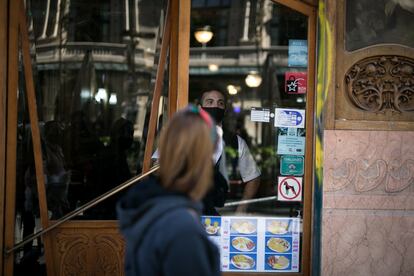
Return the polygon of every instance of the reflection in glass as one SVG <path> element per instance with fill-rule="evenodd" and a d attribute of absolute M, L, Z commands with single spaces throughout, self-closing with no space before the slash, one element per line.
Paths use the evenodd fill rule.
<path fill-rule="evenodd" d="M 307 89 L 308 33 L 308 18 L 289 8 L 271 1 L 230 1 L 229 6 L 209 8 L 201 5 L 201 1 L 192 1 L 198 4 L 192 8 L 191 30 L 197 29 L 201 24 L 210 26 L 214 35 L 207 47 L 200 52 L 199 44 L 193 43 L 190 49 L 190 87 L 189 100 L 204 105 L 206 97 L 214 99 L 217 94 L 202 92 L 214 90 L 220 90 L 226 94 L 226 110 L 222 125 L 224 143 L 224 155 L 226 162 L 226 171 L 230 186 L 224 207 L 216 206 L 215 210 L 221 215 L 241 215 L 245 214 L 261 216 L 290 217 L 300 217 L 303 210 L 303 188 L 307 185 L 304 180 L 304 160 L 306 131 L 304 123 L 305 118 Z M 290 112 L 291 119 L 297 114 L 301 116 L 301 124 L 293 127 L 276 127 L 275 119 L 276 107 Z M 286 176 L 301 178 L 302 186 L 299 193 L 298 186 L 288 180 L 278 184 L 278 179 Z M 262 79 L 260 85 L 251 85 L 246 78 L 252 70 Z M 299 195 L 294 200 L 284 201 L 280 191 Z M 209 17 L 212 13 L 219 15 L 226 13 L 234 16 L 227 16 L 226 20 L 220 21 L 221 16 Z M 217 64 L 217 70 L 209 70 L 209 64 Z M 260 171 L 259 178 L 255 173 L 254 162 Z M 253 200 L 247 204 L 239 203 L 244 200 Z M 208 213 L 214 213 L 209 208 Z M 256 175 L 250 179 L 249 175 Z"/>
<path fill-rule="evenodd" d="M 414 34 L 412 26 L 414 25 L 414 5 L 412 0 L 347 0 L 346 5 L 346 50 L 351 51 L 372 45 L 386 43 L 392 43 L 404 45 L 410 47 L 414 47 Z"/>
<path fill-rule="evenodd" d="M 283 131 L 275 127 L 273 117 L 266 124 L 253 121 L 250 117 L 251 107 L 267 108 L 271 113 L 275 113 L 275 107 L 306 110 L 307 76 L 307 17 L 284 6 L 266 1 L 261 1 L 253 5 L 251 1 L 245 1 L 248 8 L 255 11 L 253 18 L 245 19 L 238 26 L 239 39 L 236 45 L 229 39 L 226 45 L 227 49 L 215 47 L 223 45 L 212 43 L 207 48 L 207 59 L 202 59 L 198 54 L 198 44 L 191 48 L 190 71 L 190 101 L 199 102 L 203 91 L 218 89 L 227 93 L 226 115 L 223 122 L 224 138 L 226 142 L 226 157 L 228 173 L 231 185 L 229 201 L 235 201 L 243 198 L 245 184 L 240 179 L 238 167 L 234 164 L 238 162 L 237 148 L 232 147 L 231 137 L 236 134 L 243 138 L 261 171 L 260 182 L 260 188 L 256 197 L 277 195 L 277 178 L 280 174 L 280 159 L 282 155 L 278 154 L 278 136 L 283 135 Z M 267 213 L 296 216 L 301 209 L 301 202 L 290 202 L 274 201 L 272 202 L 255 203 L 248 205 L 249 212 Z M 205 22 L 212 26 L 212 32 L 216 32 L 212 19 L 202 15 L 204 11 L 197 6 L 193 7 L 192 20 L 192 28 L 196 29 L 198 22 Z M 258 64 L 262 83 L 258 86 L 250 86 L 244 81 L 251 71 L 257 71 Z M 244 36 L 243 30 L 247 28 L 243 23 L 249 24 L 248 42 L 240 39 Z M 237 9 L 234 5 L 229 7 L 216 8 L 218 13 L 228 9 Z M 217 64 L 217 71 L 208 70 L 211 63 Z M 297 137 L 305 137 L 305 129 L 297 132 Z M 225 213 L 235 211 L 234 207 L 221 209 Z M 251 32 L 250 26 L 258 23 L 256 32 Z M 287 62 L 295 56 L 299 61 L 293 62 Z M 235 26 L 225 25 L 226 32 Z M 240 9 L 238 14 L 244 14 L 246 10 Z"/>
<path fill-rule="evenodd" d="M 26 1 L 29 32 L 42 147 L 49 218 L 55 220 L 141 172 L 152 94 L 160 47 L 162 24 L 165 20 L 166 0 L 123 1 L 105 0 L 43 1 Z M 34 185 L 28 184 L 35 181 L 30 133 L 24 90 L 25 84 L 22 79 L 19 84 L 19 93 L 18 181 L 17 202 L 23 206 L 18 206 L 17 213 L 25 222 L 19 226 L 24 236 L 33 233 L 34 221 L 39 221 L 37 192 Z M 84 213 L 76 219 L 115 219 L 116 196 Z M 29 257 L 36 262 L 39 256 L 26 256 L 33 247 L 29 244 L 29 249 L 19 261 L 24 262 Z"/>
<path fill-rule="evenodd" d="M 19 83 L 17 113 L 18 111 L 17 129 L 16 178 L 16 199 L 15 230 L 15 242 L 19 242 L 40 229 L 40 218 L 35 167 L 33 148 L 32 141 L 31 124 L 29 118 L 25 80 L 23 72 L 23 64 L 21 52 L 19 54 Z M 41 256 L 41 239 L 38 238 L 25 245 L 19 250 L 15 252 L 15 261 L 21 265 L 16 267 L 15 273 L 19 276 L 20 268 L 22 269 Z M 65 179 L 67 175 L 62 177 L 62 189 L 59 191 L 60 197 L 55 189 L 47 199 L 48 204 L 53 208 L 56 214 L 64 210 L 66 206 L 65 195 L 66 184 Z M 50 158 L 56 157 L 58 165 L 54 168 L 50 168 L 51 173 L 59 171 L 65 175 L 65 171 L 64 164 L 58 161 L 61 161 L 58 150 L 56 153 L 49 154 Z M 48 129 L 49 140 L 53 143 L 54 127 L 49 124 Z M 42 129 L 44 125 L 38 126 Z M 57 199 L 61 199 L 60 203 Z"/>

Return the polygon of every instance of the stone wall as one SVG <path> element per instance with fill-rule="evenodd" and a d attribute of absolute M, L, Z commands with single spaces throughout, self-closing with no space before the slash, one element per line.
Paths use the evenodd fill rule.
<path fill-rule="evenodd" d="M 400 131 L 343 131 L 327 130 L 324 134 L 324 167 L 323 200 L 322 247 L 322 275 L 376 275 L 414 275 L 414 132 Z"/>

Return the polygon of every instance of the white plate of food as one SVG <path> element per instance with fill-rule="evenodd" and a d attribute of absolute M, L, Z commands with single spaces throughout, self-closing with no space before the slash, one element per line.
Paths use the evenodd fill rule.
<path fill-rule="evenodd" d="M 277 269 L 282 270 L 280 269 L 285 269 L 289 266 L 290 262 L 288 258 L 284 256 L 278 255 L 271 255 L 273 256 L 269 256 L 267 260 L 268 265 L 273 269 Z"/>
<path fill-rule="evenodd" d="M 217 234 L 219 230 L 219 227 L 218 226 L 210 225 L 211 226 L 207 226 L 205 229 L 208 234 L 213 235 Z"/>
<path fill-rule="evenodd" d="M 252 269 L 254 267 L 255 263 L 254 259 L 247 255 L 239 254 L 238 255 L 234 255 L 231 259 L 231 262 L 236 268 L 244 270 Z"/>
<path fill-rule="evenodd" d="M 243 252 L 248 252 L 254 250 L 256 246 L 254 242 L 250 238 L 246 237 L 236 237 L 232 239 L 232 246 L 236 249 Z"/>
<path fill-rule="evenodd" d="M 232 230 L 237 233 L 244 234 L 251 234 L 256 232 L 256 225 L 250 221 L 248 220 L 240 220 L 232 222 L 231 227 Z"/>
<path fill-rule="evenodd" d="M 211 224 L 211 220 L 210 218 L 206 218 L 204 222 L 204 226 L 205 230 L 209 235 L 213 235 L 217 234 L 220 228 L 219 224 L 216 220 L 213 224 Z"/>
<path fill-rule="evenodd" d="M 285 253 L 286 252 L 290 249 L 290 243 L 286 239 L 280 238 L 270 238 L 267 243 L 268 248 L 275 252 L 281 253 Z"/>
<path fill-rule="evenodd" d="M 288 233 L 289 223 L 288 221 L 284 221 L 274 220 L 267 223 L 267 231 L 273 234 L 280 234 L 280 235 Z"/>

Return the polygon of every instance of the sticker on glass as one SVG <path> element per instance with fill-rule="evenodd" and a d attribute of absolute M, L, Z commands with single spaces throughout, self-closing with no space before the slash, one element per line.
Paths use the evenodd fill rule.
<path fill-rule="evenodd" d="M 289 41 L 288 54 L 288 66 L 291 67 L 307 67 L 308 57 L 308 53 L 307 40 L 302 40 L 290 39 Z"/>
<path fill-rule="evenodd" d="M 267 108 L 253 107 L 251 109 L 250 117 L 252 122 L 270 122 L 271 113 L 270 115 L 270 109 Z"/>
<path fill-rule="evenodd" d="M 288 94 L 305 94 L 307 89 L 307 74 L 304 72 L 286 72 L 285 75 L 285 92 Z"/>
<path fill-rule="evenodd" d="M 285 177 L 278 177 L 278 200 L 281 201 L 301 201 L 302 195 L 302 178 L 300 177 L 287 176 Z"/>
<path fill-rule="evenodd" d="M 305 110 L 299 109 L 275 108 L 275 115 L 274 126 L 277 127 L 285 127 L 300 128 L 304 128 L 305 126 Z"/>
<path fill-rule="evenodd" d="M 282 155 L 304 155 L 305 153 L 305 137 L 291 136 L 284 136 L 280 135 L 278 136 L 277 147 L 277 154 Z"/>

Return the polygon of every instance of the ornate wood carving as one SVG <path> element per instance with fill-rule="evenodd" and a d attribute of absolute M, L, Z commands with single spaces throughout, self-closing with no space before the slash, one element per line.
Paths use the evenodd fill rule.
<path fill-rule="evenodd" d="M 71 235 L 60 233 L 56 237 L 57 247 L 61 256 L 60 262 L 61 264 L 61 275 L 87 275 L 87 249 L 89 241 L 89 236 L 79 233 Z"/>
<path fill-rule="evenodd" d="M 378 113 L 384 113 L 388 110 L 392 113 L 414 112 L 414 60 L 406 57 L 398 56 L 388 56 L 384 55 L 364 59 L 358 62 L 351 67 L 345 75 L 346 91 L 347 96 L 353 105 L 359 109 L 367 112 Z"/>
<path fill-rule="evenodd" d="M 91 223 L 87 222 L 78 223 L 76 222 L 69 222 L 70 225 L 60 228 L 56 232 L 54 242 L 54 252 L 53 256 L 57 275 L 90 275 L 119 276 L 124 274 L 124 254 L 125 242 L 117 231 L 117 225 L 115 221 L 112 227 L 107 227 L 109 223 L 103 222 L 101 226 L 97 223 L 91 227 Z"/>

